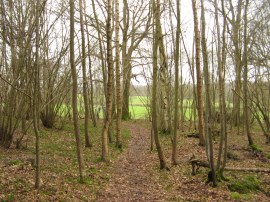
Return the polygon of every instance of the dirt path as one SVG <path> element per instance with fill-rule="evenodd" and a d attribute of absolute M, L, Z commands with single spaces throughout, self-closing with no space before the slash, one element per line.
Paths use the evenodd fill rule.
<path fill-rule="evenodd" d="M 165 201 L 165 193 L 158 181 L 154 176 L 153 171 L 153 164 L 151 164 L 151 154 L 149 151 L 150 139 L 149 135 L 150 131 L 142 127 L 137 124 L 127 124 L 127 127 L 130 129 L 132 138 L 131 139 L 128 147 L 118 159 L 113 163 L 113 167 L 110 180 L 102 192 L 98 194 L 97 201 Z"/>

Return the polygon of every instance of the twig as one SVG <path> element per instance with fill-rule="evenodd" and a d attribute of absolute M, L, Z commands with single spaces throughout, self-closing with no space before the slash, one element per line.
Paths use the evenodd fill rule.
<path fill-rule="evenodd" d="M 13 85 L 13 84 L 8 81 L 4 78 L 3 78 L 1 74 L 0 73 L 0 78 L 9 85 L 16 90 L 23 94 L 29 98 L 31 98 L 31 96 L 26 93 Z"/>

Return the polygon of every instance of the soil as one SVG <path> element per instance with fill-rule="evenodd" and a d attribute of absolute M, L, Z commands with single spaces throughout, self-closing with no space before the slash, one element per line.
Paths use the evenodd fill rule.
<path fill-rule="evenodd" d="M 153 176 L 152 167 L 156 164 L 148 161 L 151 161 L 149 157 L 150 153 L 149 147 L 150 143 L 150 133 L 149 129 L 132 124 L 125 125 L 132 133 L 132 137 L 129 143 L 128 147 L 120 157 L 113 163 L 113 167 L 110 179 L 111 179 L 104 189 L 99 193 L 97 197 L 97 201 L 108 201 L 108 199 L 111 201 L 166 201 L 166 193 L 163 188 L 158 179 Z"/>

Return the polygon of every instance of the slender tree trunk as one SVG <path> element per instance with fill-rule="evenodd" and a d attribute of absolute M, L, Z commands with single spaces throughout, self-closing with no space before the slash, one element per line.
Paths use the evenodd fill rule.
<path fill-rule="evenodd" d="M 191 55 L 192 61 L 190 66 L 192 82 L 193 98 L 192 107 L 193 105 L 193 119 L 194 129 L 196 132 L 197 128 L 197 124 L 196 126 L 197 121 L 195 120 L 197 120 L 197 116 L 198 102 L 195 83 L 195 68 L 194 55 L 195 49 L 194 51 L 195 47 L 195 38 L 193 38 L 192 53 L 192 57 Z M 186 52 L 187 54 L 187 51 Z"/>
<path fill-rule="evenodd" d="M 158 77 L 157 73 L 158 69 L 158 60 L 157 56 L 158 48 L 158 40 L 159 34 L 157 33 L 159 30 L 156 25 L 159 13 L 158 11 L 159 9 L 160 4 L 157 3 L 157 6 L 155 0 L 153 0 L 153 14 L 154 12 L 153 24 L 156 29 L 153 33 L 154 33 L 153 40 L 154 38 L 153 45 L 153 72 L 152 101 L 152 124 L 154 135 L 155 142 L 158 153 L 158 155 L 160 163 L 160 169 L 167 169 L 165 159 L 161 145 L 159 139 L 158 133 L 159 133 L 158 129 L 157 110 L 157 81 Z"/>
<path fill-rule="evenodd" d="M 154 147 L 154 136 L 153 125 L 151 129 L 150 140 L 150 151 L 153 151 Z"/>
<path fill-rule="evenodd" d="M 107 43 L 107 62 L 108 72 L 107 76 L 108 80 L 107 82 L 106 105 L 106 110 L 105 114 L 104 123 L 102 134 L 102 160 L 104 161 L 108 161 L 108 132 L 111 120 L 112 114 L 113 91 L 113 71 L 112 50 L 112 30 L 111 26 L 112 10 L 112 0 L 107 0 L 107 9 L 108 13 L 106 25 Z"/>
<path fill-rule="evenodd" d="M 131 64 L 127 61 L 125 61 L 125 63 L 127 70 L 126 69 L 127 73 L 125 74 L 126 73 L 122 74 L 126 77 L 122 80 L 125 81 L 123 88 L 123 101 L 122 114 L 122 118 L 123 120 L 127 120 L 131 119 L 129 112 L 129 107 L 130 87 L 131 70 Z"/>
<path fill-rule="evenodd" d="M 180 23 L 181 25 L 180 18 L 180 0 L 176 0 L 177 12 L 177 22 L 176 39 L 175 58 L 175 80 L 174 91 L 175 89 L 174 96 L 174 121 L 173 140 L 172 159 L 172 161 L 173 165 L 177 165 L 176 155 L 177 145 L 177 137 L 179 113 L 178 97 L 179 87 L 179 55 L 180 37 Z"/>
<path fill-rule="evenodd" d="M 221 50 L 221 41 L 219 20 L 217 0 L 214 1 L 215 9 L 215 17 L 217 32 L 217 53 L 218 65 L 219 87 L 219 98 L 220 120 L 220 139 L 218 156 L 217 163 L 217 169 L 221 174 L 222 176 L 226 163 L 227 150 L 226 119 L 226 113 L 225 92 L 225 83 L 224 76 L 225 78 L 225 73 L 226 53 L 225 55 L 226 47 L 226 35 L 225 37 L 226 31 L 226 27 L 227 25 L 226 18 L 224 10 L 224 0 L 222 0 L 223 19 L 223 23 L 222 44 L 222 53 Z M 222 162 L 222 153 L 224 157 Z"/>
<path fill-rule="evenodd" d="M 223 25 L 222 42 L 223 46 L 222 47 L 222 54 L 220 70 L 220 76 L 219 74 L 220 80 L 220 96 L 221 102 L 220 106 L 222 126 L 221 127 L 221 138 L 225 139 L 224 140 L 224 148 L 222 165 L 220 169 L 220 171 L 221 175 L 222 175 L 226 165 L 227 159 L 227 134 L 226 115 L 226 110 L 225 91 L 225 75 L 226 55 L 226 48 L 227 50 L 226 41 L 226 34 L 227 28 L 226 30 L 227 24 L 225 9 L 224 0 L 222 0 L 222 5 L 223 21 Z"/>
<path fill-rule="evenodd" d="M 183 80 L 183 76 L 182 59 L 182 47 L 180 42 L 179 47 L 180 45 L 179 49 L 180 47 L 179 53 L 180 57 L 179 55 L 179 64 L 181 68 L 180 71 L 180 109 L 181 125 L 181 131 L 184 132 L 184 125 L 185 119 L 184 100 L 184 91 Z"/>
<path fill-rule="evenodd" d="M 195 42 L 196 50 L 196 64 L 197 82 L 197 92 L 198 106 L 199 124 L 199 144 L 200 146 L 204 146 L 205 144 L 204 136 L 203 113 L 203 107 L 202 88 L 202 82 L 200 64 L 200 36 L 198 24 L 198 18 L 197 9 L 196 0 L 192 0 L 193 11 L 194 17 L 194 29 L 196 44 Z"/>
<path fill-rule="evenodd" d="M 156 32 L 158 39 L 157 43 L 158 43 L 159 54 L 160 60 L 160 65 L 159 72 L 160 76 L 161 96 L 161 110 L 163 117 L 161 124 L 162 128 L 160 129 L 165 133 L 170 133 L 171 128 L 170 117 L 170 112 L 168 104 L 169 104 L 169 98 L 168 77 L 168 71 L 167 58 L 163 39 L 162 30 L 160 19 L 160 10 L 159 6 L 160 4 L 160 0 L 157 0 L 157 11 L 158 13 L 156 21 Z"/>
<path fill-rule="evenodd" d="M 90 86 L 90 98 L 91 116 L 94 128 L 95 127 L 97 127 L 97 123 L 94 107 L 94 87 L 92 68 L 92 64 L 91 57 L 89 54 L 88 58 L 89 66 L 89 70 Z M 88 47 L 88 50 L 90 50 L 90 47 Z M 91 41 L 89 40 L 88 40 L 89 42 Z"/>
<path fill-rule="evenodd" d="M 211 84 L 212 96 L 212 102 L 214 106 L 214 114 L 216 111 L 216 106 L 215 108 L 216 98 L 216 83 L 215 72 L 216 72 L 214 60 L 215 56 L 214 55 L 214 34 L 212 37 L 211 54 L 211 64 L 212 68 L 211 77 L 212 86 Z"/>
<path fill-rule="evenodd" d="M 34 86 L 33 105 L 33 119 L 35 136 L 36 140 L 35 144 L 36 154 L 36 159 L 35 163 L 36 163 L 35 167 L 36 171 L 35 184 L 35 188 L 38 189 L 40 188 L 40 157 L 39 144 L 40 146 L 39 133 L 38 124 L 39 118 L 38 103 L 38 99 L 39 91 L 38 93 L 39 87 L 38 88 L 39 82 L 39 64 L 38 66 L 39 60 L 39 33 L 39 11 L 40 1 L 38 0 L 36 2 L 36 27 L 36 31 L 35 52 L 35 58 L 34 77 Z"/>
<path fill-rule="evenodd" d="M 104 93 L 105 91 L 105 96 L 107 96 L 107 83 L 106 66 L 104 56 L 105 55 L 103 49 L 102 43 L 102 39 L 100 27 L 98 17 L 96 11 L 95 4 L 94 0 L 90 0 L 92 1 L 92 7 L 94 15 L 95 21 L 96 21 L 96 25 L 98 33 L 98 38 L 100 53 L 101 60 L 102 66 L 103 83 Z"/>
<path fill-rule="evenodd" d="M 122 108 L 121 89 L 120 70 L 120 55 L 119 50 L 120 52 L 119 39 L 119 23 L 120 25 L 119 18 L 119 0 L 115 0 L 115 52 L 116 78 L 116 97 L 117 113 L 117 117 L 116 136 L 116 147 L 120 148 L 122 147 L 121 138 L 121 133 L 122 115 Z"/>
<path fill-rule="evenodd" d="M 233 104 L 233 118 L 234 126 L 237 126 L 238 130 L 238 135 L 239 133 L 240 120 L 240 116 L 241 98 L 240 100 L 242 82 L 241 81 L 242 64 L 241 55 L 241 51 L 239 39 L 239 33 L 241 26 L 241 19 L 242 1 L 244 0 L 238 0 L 237 3 L 237 14 L 235 17 L 232 0 L 229 1 L 231 8 L 230 6 L 232 13 L 232 22 L 231 20 L 232 26 L 232 39 L 234 47 L 234 51 L 233 52 L 234 56 L 235 68 L 236 75 L 235 82 L 235 90 Z"/>
<path fill-rule="evenodd" d="M 123 76 L 123 95 L 122 114 L 122 118 L 123 120 L 127 120 L 130 119 L 129 110 L 129 92 L 130 86 L 131 68 L 130 63 L 128 60 L 127 49 L 128 35 L 129 19 L 129 15 L 128 4 L 127 0 L 123 0 L 123 30 L 122 49 L 122 56 Z"/>
<path fill-rule="evenodd" d="M 204 0 L 201 0 L 201 11 L 202 33 L 201 31 L 202 37 L 201 44 L 202 46 L 203 64 L 205 87 L 205 103 L 206 101 L 205 110 L 205 129 L 206 145 L 206 149 L 209 160 L 211 171 L 213 184 L 214 188 L 217 185 L 215 168 L 214 159 L 213 147 L 212 138 L 212 125 L 213 121 L 212 116 L 212 106 L 211 102 L 210 85 L 209 67 L 208 60 L 208 53 L 206 44 L 205 29 L 205 17 L 204 4 Z"/>
<path fill-rule="evenodd" d="M 92 67 L 92 63 L 90 53 L 90 36 L 89 38 L 90 33 L 88 29 L 88 27 L 87 22 L 85 26 L 86 27 L 87 39 L 88 56 L 89 67 L 89 71 L 90 87 L 90 100 L 91 116 L 94 128 L 95 127 L 97 126 L 96 115 L 95 117 L 94 102 L 94 91 L 93 78 Z M 84 0 L 84 11 L 85 15 L 84 16 L 84 20 L 86 21 L 86 1 Z"/>
<path fill-rule="evenodd" d="M 74 51 L 75 53 L 74 44 L 74 13 L 75 11 L 74 0 L 70 0 L 69 2 L 70 6 L 70 60 L 72 79 L 72 100 L 73 116 L 74 128 L 76 143 L 76 148 L 79 170 L 80 181 L 84 181 L 83 164 L 83 160 L 81 152 L 81 143 L 79 127 L 78 118 L 77 99 L 77 89 L 78 85 L 77 80 L 77 73 L 75 63 Z"/>
<path fill-rule="evenodd" d="M 250 113 L 249 113 L 248 94 L 248 55 L 247 57 L 248 52 L 247 52 L 248 50 L 247 45 L 248 47 L 247 32 L 248 21 L 247 18 L 247 12 L 249 4 L 249 0 L 246 0 L 244 15 L 244 51 L 243 55 L 244 71 L 244 77 L 243 86 L 244 98 L 243 102 L 244 106 L 244 126 L 245 132 L 248 138 L 248 144 L 250 145 L 254 145 L 253 140 L 251 136 L 250 129 L 249 125 L 250 125 L 249 117 Z"/>
<path fill-rule="evenodd" d="M 87 88 L 88 90 L 88 85 L 86 73 L 86 62 L 85 39 L 84 25 L 83 10 L 83 4 L 82 0 L 79 0 L 80 14 L 80 25 L 82 41 L 82 61 L 83 79 L 83 94 L 85 113 L 85 117 L 84 121 L 85 129 L 85 147 L 90 147 L 92 146 L 89 139 L 89 114 L 88 95 Z"/>
<path fill-rule="evenodd" d="M 3 137 L 3 141 L 2 139 L 3 145 L 7 148 L 9 148 L 12 142 L 13 137 L 12 130 L 13 125 L 14 121 L 13 122 L 14 110 L 14 106 L 16 106 L 15 100 L 15 88 L 11 88 L 11 89 L 7 94 L 8 98 L 8 103 L 6 107 L 6 111 L 7 116 L 6 121 L 4 118 Z M 15 38 L 13 28 L 11 25 L 10 36 L 10 46 L 11 58 L 10 64 L 11 70 L 11 74 L 13 77 L 12 85 L 16 87 L 17 85 L 18 76 L 17 69 L 17 62 L 18 62 L 15 43 Z M 14 12 L 14 10 L 13 12 L 14 6 L 13 1 L 9 1 L 9 12 L 10 14 L 9 21 L 12 26 L 14 22 L 13 18 Z"/>

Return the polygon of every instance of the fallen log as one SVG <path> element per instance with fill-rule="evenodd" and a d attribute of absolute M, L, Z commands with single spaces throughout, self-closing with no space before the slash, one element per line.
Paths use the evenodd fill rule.
<path fill-rule="evenodd" d="M 194 131 L 196 132 L 184 132 L 182 133 L 184 137 L 189 138 L 199 138 L 199 136 L 200 136 L 198 132 Z M 220 136 L 220 131 L 218 129 L 214 129 L 213 131 L 212 129 L 212 138 L 215 139 Z"/>
<path fill-rule="evenodd" d="M 229 167 L 225 167 L 225 169 L 223 170 L 228 171 L 239 171 L 254 172 L 259 172 L 270 173 L 270 169 L 264 168 L 266 169 L 262 168 L 239 168 Z"/>
<path fill-rule="evenodd" d="M 189 138 L 199 138 L 199 133 L 197 132 L 185 132 L 183 133 L 182 133 L 184 137 Z"/>
<path fill-rule="evenodd" d="M 190 162 L 192 166 L 192 175 L 196 175 L 196 174 L 201 166 L 202 167 L 210 168 L 210 166 L 208 162 L 199 160 L 197 159 L 192 159 L 188 162 Z"/>
<path fill-rule="evenodd" d="M 230 167 L 226 167 L 225 166 L 224 171 L 235 171 L 252 172 L 257 172 L 257 173 L 259 172 L 270 173 L 270 169 L 264 168 L 238 168 Z M 192 159 L 188 162 L 190 162 L 192 166 L 192 175 L 195 175 L 198 171 L 199 168 L 202 167 L 210 168 L 210 166 L 208 162 L 196 159 Z"/>

